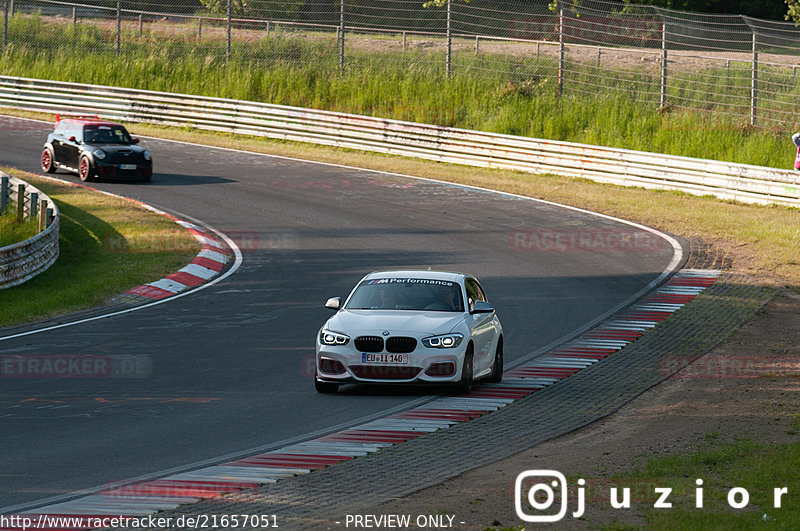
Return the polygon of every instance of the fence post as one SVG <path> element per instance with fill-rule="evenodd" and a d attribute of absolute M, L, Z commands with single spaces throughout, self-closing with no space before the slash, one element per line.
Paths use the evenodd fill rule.
<path fill-rule="evenodd" d="M 8 40 L 8 1 L 10 0 L 5 0 L 3 7 L 3 32 L 2 49 L 5 50 Z"/>
<path fill-rule="evenodd" d="M 231 50 L 231 30 L 232 8 L 232 0 L 227 0 L 227 22 L 226 53 L 226 67 L 229 61 Z"/>
<path fill-rule="evenodd" d="M 9 3 L 9 8 L 8 10 L 10 19 L 11 18 L 13 18 L 14 13 L 15 9 L 14 0 L 10 0 Z"/>
<path fill-rule="evenodd" d="M 266 33 L 265 37 L 268 38 L 270 34 L 270 21 L 266 21 Z"/>
<path fill-rule="evenodd" d="M 6 176 L 2 176 L 0 179 L 0 215 L 5 214 L 6 210 L 7 211 L 9 195 L 9 178 Z"/>
<path fill-rule="evenodd" d="M 142 36 L 143 32 L 143 15 L 140 13 L 138 16 L 138 33 L 140 37 Z"/>
<path fill-rule="evenodd" d="M 116 55 L 118 56 L 120 55 L 121 39 L 121 1 L 119 0 L 116 3 Z"/>
<path fill-rule="evenodd" d="M 660 102 L 660 106 L 662 109 L 666 107 L 667 87 L 667 61 L 668 57 L 667 48 L 667 27 L 665 22 L 662 22 L 662 45 L 661 68 L 661 79 Z"/>
<path fill-rule="evenodd" d="M 479 53 L 479 37 L 477 34 L 475 37 L 475 54 L 478 55 Z"/>
<path fill-rule="evenodd" d="M 558 78 L 558 96 L 560 100 L 563 93 L 564 65 L 565 48 L 564 45 L 564 13 L 563 9 L 559 9 L 559 21 L 558 26 L 559 36 L 559 55 Z"/>
<path fill-rule="evenodd" d="M 39 232 L 44 231 L 47 227 L 47 223 L 48 201 L 45 199 L 39 199 L 39 213 L 38 217 L 39 227 Z"/>
<path fill-rule="evenodd" d="M 203 19 L 202 17 L 198 17 L 198 35 L 197 33 L 198 40 L 201 40 L 202 39 L 202 35 Z"/>
<path fill-rule="evenodd" d="M 751 100 L 750 125 L 755 127 L 757 120 L 758 80 L 758 49 L 757 32 L 752 28 L 750 29 L 753 33 L 752 42 L 752 69 L 751 92 Z"/>
<path fill-rule="evenodd" d="M 73 6 L 72 9 L 72 22 L 73 26 L 76 25 L 77 21 L 77 6 Z"/>
<path fill-rule="evenodd" d="M 26 188 L 24 184 L 19 184 L 17 188 L 16 205 L 16 217 L 17 223 L 21 223 L 24 218 L 25 192 L 25 188 Z"/>
<path fill-rule="evenodd" d="M 451 73 L 452 47 L 451 17 L 451 0 L 447 0 L 447 8 L 446 31 L 446 77 L 449 78 Z"/>
<path fill-rule="evenodd" d="M 402 47 L 403 51 L 406 51 L 406 33 L 404 30 L 402 33 Z"/>
<path fill-rule="evenodd" d="M 39 194 L 35 192 L 30 194 L 30 202 L 29 217 L 33 219 L 38 217 L 38 212 Z"/>
<path fill-rule="evenodd" d="M 340 0 L 340 14 L 339 27 L 338 31 L 339 37 L 338 41 L 339 47 L 339 70 L 343 72 L 344 66 L 345 40 L 345 4 L 344 0 Z"/>

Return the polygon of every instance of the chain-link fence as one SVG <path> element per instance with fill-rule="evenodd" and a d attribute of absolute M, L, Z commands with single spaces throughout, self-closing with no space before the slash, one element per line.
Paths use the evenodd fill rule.
<path fill-rule="evenodd" d="M 333 71 L 348 69 L 369 69 L 376 72 L 415 69 L 447 77 L 455 75 L 479 76 L 552 90 L 555 95 L 624 93 L 633 100 L 674 109 L 700 109 L 747 118 L 752 125 L 769 126 L 793 124 L 799 121 L 797 71 L 800 66 L 800 29 L 793 23 L 759 20 L 743 16 L 697 14 L 603 0 L 562 0 L 554 10 L 547 0 L 435 0 L 426 4 L 421 0 L 171 0 L 122 1 L 0 0 L 3 5 L 3 48 L 19 44 L 37 53 L 70 50 L 84 54 L 162 54 L 165 61 L 180 61 L 190 56 L 208 61 L 249 61 L 261 69 L 275 63 L 310 64 Z"/>

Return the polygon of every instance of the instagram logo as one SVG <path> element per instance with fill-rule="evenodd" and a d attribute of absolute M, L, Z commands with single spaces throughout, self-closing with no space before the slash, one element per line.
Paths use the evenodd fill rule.
<path fill-rule="evenodd" d="M 564 518 L 567 512 L 568 495 L 566 478 L 562 473 L 552 470 L 528 470 L 519 474 L 516 479 L 514 493 L 516 514 L 522 520 L 528 522 L 557 522 Z M 579 517 L 583 512 L 583 501 L 579 496 L 579 507 L 574 516 Z M 581 482 L 585 482 L 581 479 L 577 483 L 582 486 Z"/>

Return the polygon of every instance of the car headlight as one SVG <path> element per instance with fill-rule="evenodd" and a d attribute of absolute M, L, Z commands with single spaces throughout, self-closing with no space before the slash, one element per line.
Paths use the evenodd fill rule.
<path fill-rule="evenodd" d="M 456 333 L 454 334 L 450 334 L 427 337 L 422 339 L 423 345 L 429 348 L 454 348 L 458 346 L 463 339 L 463 335 Z"/>
<path fill-rule="evenodd" d="M 96 149 L 91 153 L 95 156 L 94 157 L 100 160 L 104 159 L 106 157 L 106 153 L 102 150 L 100 149 Z"/>
<path fill-rule="evenodd" d="M 320 332 L 320 343 L 327 345 L 344 345 L 348 343 L 350 339 L 350 337 L 346 335 L 328 330 L 324 330 Z"/>
<path fill-rule="evenodd" d="M 145 160 L 150 161 L 151 159 L 151 155 L 149 151 L 145 150 L 143 153 L 143 156 Z"/>

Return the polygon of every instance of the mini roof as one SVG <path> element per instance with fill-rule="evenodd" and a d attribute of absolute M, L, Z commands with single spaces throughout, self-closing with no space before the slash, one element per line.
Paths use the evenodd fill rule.
<path fill-rule="evenodd" d="M 99 118 L 97 115 L 68 115 L 62 116 L 56 113 L 56 122 L 62 122 L 60 121 L 82 125 L 94 124 L 101 125 L 120 125 L 119 123 Z"/>

